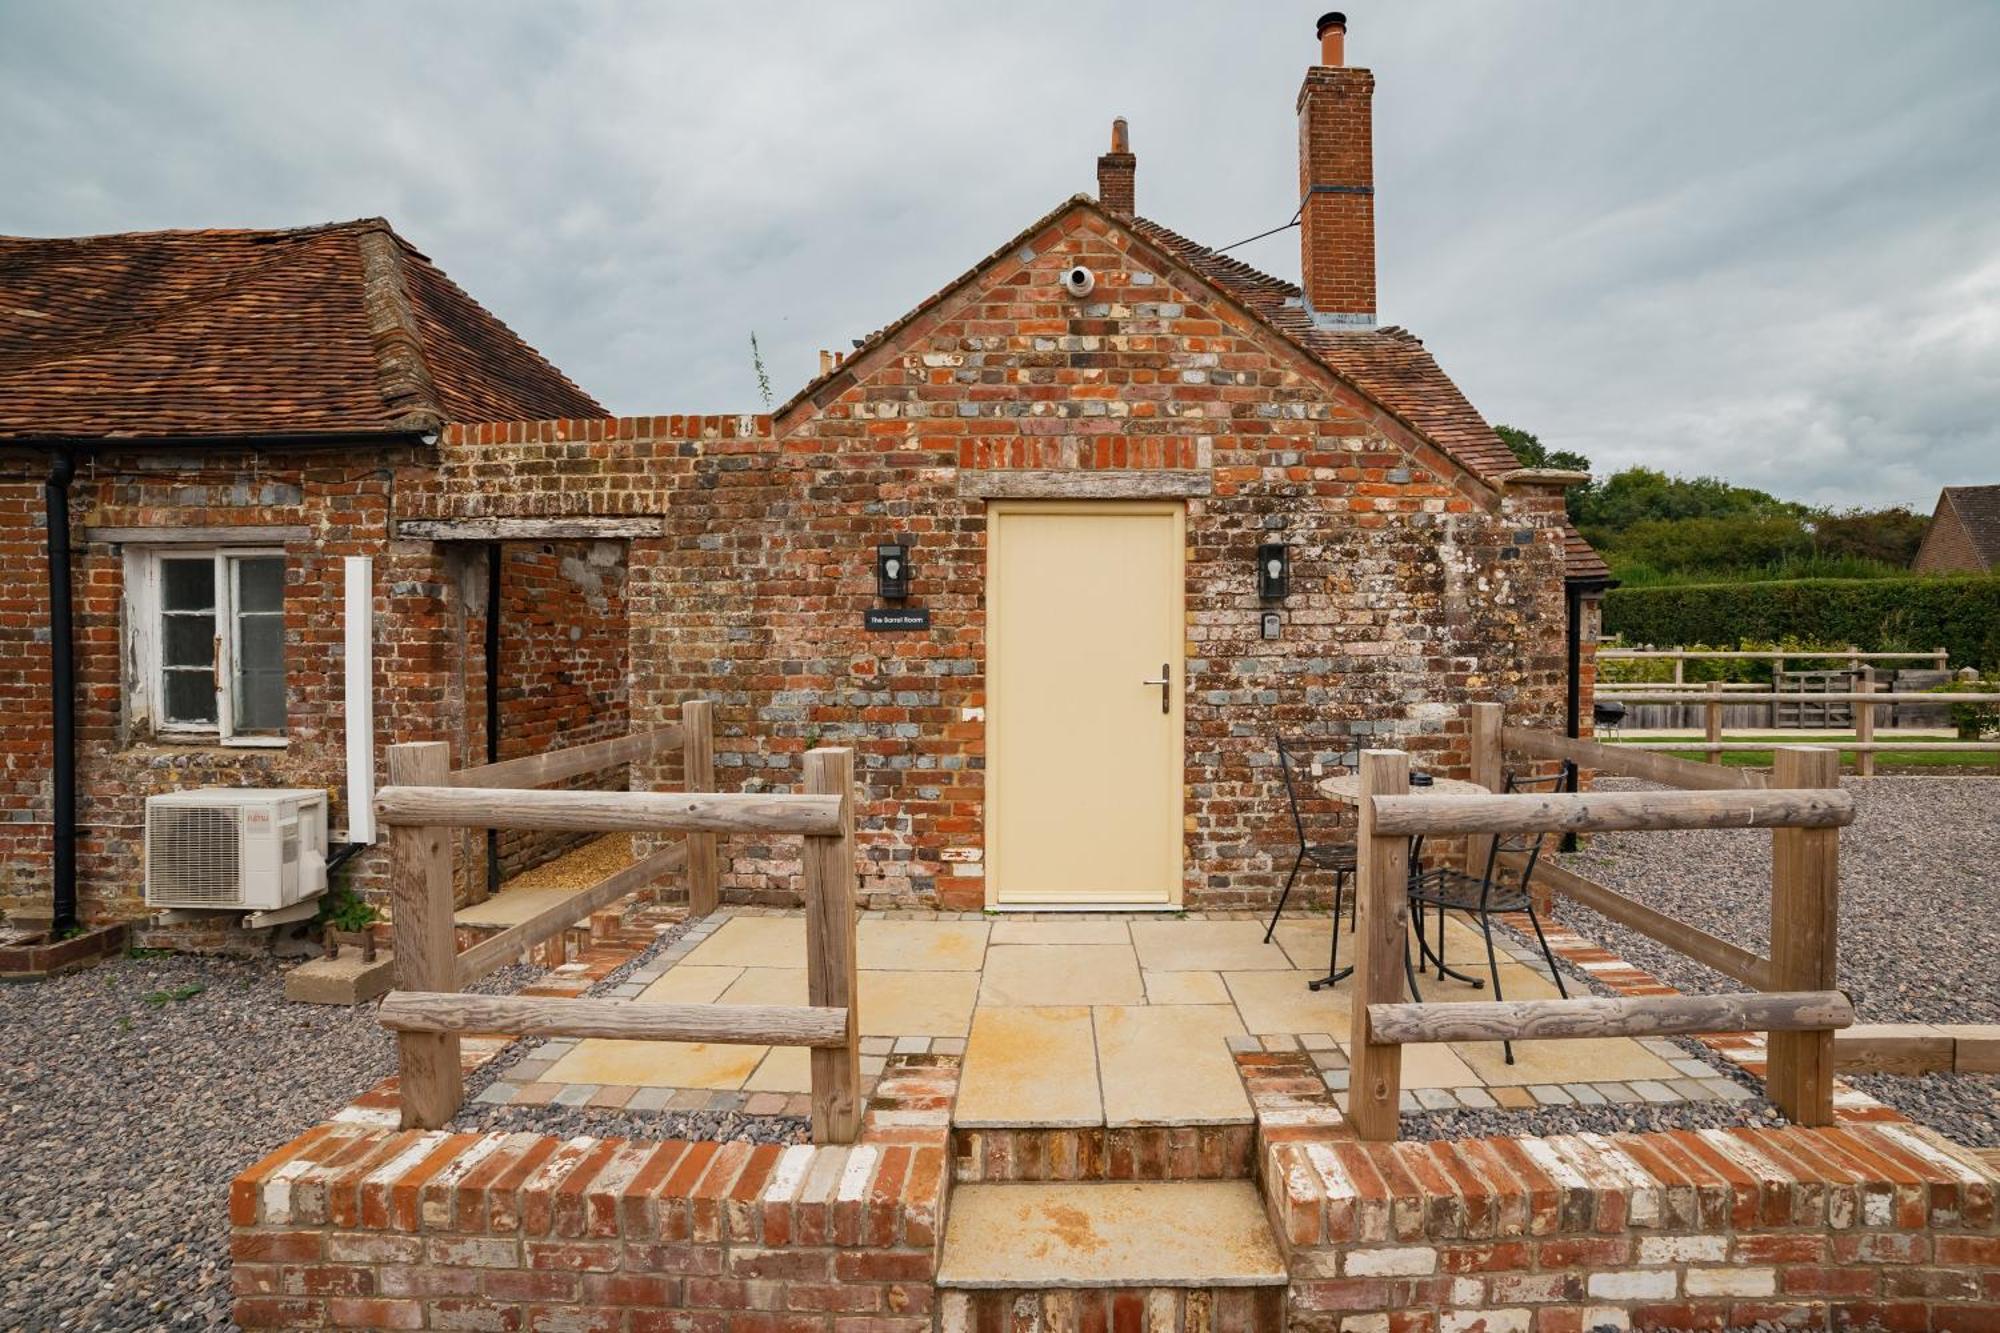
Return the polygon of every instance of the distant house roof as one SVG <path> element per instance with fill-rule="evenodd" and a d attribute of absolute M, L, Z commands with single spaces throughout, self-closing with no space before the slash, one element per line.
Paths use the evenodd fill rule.
<path fill-rule="evenodd" d="M 299 229 L 167 231 L 72 238 L 0 237 L 0 439 L 66 436 L 93 438 L 373 433 L 434 430 L 447 421 L 603 416 L 606 410 L 378 218 Z"/>
<path fill-rule="evenodd" d="M 1972 569 L 1988 571 L 2000 569 L 2000 485 L 1942 487 L 1935 514 L 1914 562 L 1916 569 Z"/>

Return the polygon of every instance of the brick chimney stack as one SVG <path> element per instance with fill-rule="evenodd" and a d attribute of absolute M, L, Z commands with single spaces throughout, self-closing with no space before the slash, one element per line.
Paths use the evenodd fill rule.
<path fill-rule="evenodd" d="M 1319 18 L 1320 63 L 1308 70 L 1299 95 L 1302 283 L 1307 310 L 1321 327 L 1373 328 L 1377 313 L 1372 158 L 1372 72 L 1344 66 L 1345 15 L 1335 12 Z"/>
<path fill-rule="evenodd" d="M 1127 122 L 1121 116 L 1112 122 L 1111 150 L 1097 159 L 1098 198 L 1105 210 L 1117 216 L 1129 218 L 1135 214 L 1135 177 L 1136 159 L 1130 150 Z"/>

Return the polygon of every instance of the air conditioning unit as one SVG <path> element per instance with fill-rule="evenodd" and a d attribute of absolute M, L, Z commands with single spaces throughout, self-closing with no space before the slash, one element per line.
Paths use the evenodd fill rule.
<path fill-rule="evenodd" d="M 145 900 L 148 907 L 264 911 L 286 907 L 325 891 L 328 842 L 327 792 L 315 789 L 253 789 L 207 788 L 148 797 L 146 804 L 145 855 Z"/>

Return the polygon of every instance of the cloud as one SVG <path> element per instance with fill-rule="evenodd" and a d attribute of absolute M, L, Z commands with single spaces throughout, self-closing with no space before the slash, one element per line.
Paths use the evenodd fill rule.
<path fill-rule="evenodd" d="M 1068 194 L 1087 190 L 1113 114 L 1132 119 L 1141 210 L 1189 234 L 1224 243 L 1285 221 L 1297 203 L 1293 101 L 1319 4 L 1014 5 L 694 3 L 188 3 L 0 7 L 0 230 L 54 235 L 167 226 L 291 225 L 380 213 L 565 369 L 619 411 L 735 411 L 759 407 L 747 340 L 756 329 L 781 399 L 812 375 L 818 356 L 893 319 Z M 1929 502 L 1936 485 L 1993 479 L 2000 419 L 1993 340 L 2000 321 L 2000 97 L 1985 60 L 2000 44 L 2000 8 L 1975 0 L 1901 7 L 1696 0 L 1659 10 L 1567 0 L 1511 5 L 1351 4 L 1350 55 L 1374 69 L 1383 314 L 1418 331 L 1485 413 L 1612 466 L 1639 463 L 1727 476 L 1825 503 Z M 1287 232 L 1241 252 L 1276 273 L 1296 275 L 1296 236 Z"/>

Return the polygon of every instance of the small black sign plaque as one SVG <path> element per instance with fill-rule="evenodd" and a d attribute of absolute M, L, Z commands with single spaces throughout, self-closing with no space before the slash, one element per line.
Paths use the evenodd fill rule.
<path fill-rule="evenodd" d="M 864 629 L 873 632 L 922 630 L 930 628 L 930 613 L 928 608 L 869 608 L 864 611 Z"/>

